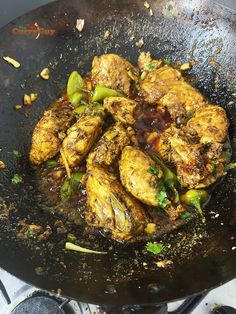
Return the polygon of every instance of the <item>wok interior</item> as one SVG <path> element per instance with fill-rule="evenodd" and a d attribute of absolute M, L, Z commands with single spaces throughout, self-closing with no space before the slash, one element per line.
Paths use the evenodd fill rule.
<path fill-rule="evenodd" d="M 135 7 L 132 1 L 116 14 L 116 27 L 100 15 L 108 3 L 103 2 L 99 3 L 101 13 L 95 18 L 96 2 L 91 2 L 91 14 L 88 14 L 86 1 L 81 1 L 79 8 L 73 0 L 67 10 L 70 14 L 70 20 L 83 12 L 88 22 L 82 37 L 78 40 L 77 33 L 69 33 L 65 28 L 54 38 L 43 38 L 41 42 L 33 42 L 25 37 L 13 41 L 6 35 L 5 47 L 1 47 L 1 52 L 7 48 L 10 54 L 20 57 L 19 50 L 28 60 L 24 72 L 14 73 L 6 66 L 0 86 L 2 96 L 6 88 L 5 81 L 9 82 L 7 87 L 11 96 L 11 101 L 16 103 L 22 92 L 16 88 L 17 82 L 27 80 L 40 92 L 42 99 L 39 106 L 28 109 L 29 119 L 22 114 L 13 114 L 11 105 L 2 109 L 1 124 L 1 146 L 5 147 L 2 153 L 2 158 L 8 158 L 10 166 L 1 178 L 2 196 L 7 205 L 13 204 L 17 209 L 12 211 L 8 221 L 1 221 L 1 237 L 6 240 L 1 242 L 1 266 L 20 277 L 51 290 L 63 284 L 64 294 L 87 301 L 106 303 L 107 286 L 111 283 L 116 287 L 116 293 L 110 295 L 109 303 L 154 303 L 175 298 L 204 289 L 231 278 L 235 275 L 235 256 L 232 250 L 232 239 L 235 235 L 236 214 L 232 188 L 235 184 L 233 170 L 226 178 L 220 188 L 215 190 L 208 206 L 209 213 L 215 206 L 222 213 L 220 221 L 208 219 L 206 227 L 192 225 L 163 239 L 171 248 L 168 258 L 174 258 L 174 267 L 166 271 L 157 269 L 152 258 L 143 252 L 143 246 L 121 248 L 119 244 L 114 244 L 114 255 L 94 260 L 94 257 L 62 254 L 63 244 L 63 236 L 55 233 L 51 242 L 53 246 L 43 243 L 31 244 L 19 242 L 15 236 L 17 229 L 17 217 L 25 218 L 45 225 L 55 220 L 51 216 L 39 211 L 44 204 L 40 194 L 29 186 L 34 186 L 34 173 L 26 157 L 19 165 L 8 153 L 16 148 L 28 154 L 30 143 L 30 137 L 35 123 L 50 101 L 54 99 L 65 84 L 65 75 L 74 69 L 74 59 L 82 63 L 81 67 L 85 73 L 87 71 L 93 55 L 116 49 L 117 53 L 134 60 L 137 56 L 137 48 L 130 39 L 133 33 L 136 38 L 144 37 L 145 46 L 157 57 L 166 58 L 183 63 L 186 59 L 186 55 L 193 53 L 195 59 L 199 61 L 190 73 L 194 80 L 194 84 L 214 103 L 221 105 L 226 109 L 230 122 L 230 138 L 233 148 L 233 160 L 235 149 L 235 110 L 232 104 L 235 80 L 232 74 L 235 66 L 233 41 L 235 34 L 231 24 L 234 14 L 215 7 L 210 7 L 206 4 L 202 5 L 197 14 L 192 16 L 193 12 L 176 0 L 177 13 L 171 9 L 166 11 L 166 2 L 152 4 L 154 15 L 152 19 L 147 18 L 148 12 L 144 11 L 142 1 Z M 65 1 L 57 7 L 52 5 L 32 13 L 34 18 L 43 23 L 42 15 L 46 12 L 52 26 L 57 23 L 65 9 Z M 55 78 L 59 85 L 52 82 L 46 84 L 31 76 L 32 72 L 39 73 L 39 69 L 45 66 L 49 56 L 55 66 Z M 24 185 L 13 187 L 9 181 L 14 172 L 25 172 Z M 194 240 L 194 234 L 200 227 L 200 233 L 206 233 L 207 237 L 200 241 L 191 249 L 188 244 Z M 221 66 L 208 62 L 210 58 L 219 47 L 223 47 L 224 53 L 217 55 L 217 61 Z M 104 42 L 103 33 L 108 27 L 113 31 L 113 36 L 108 43 Z M 110 244 L 100 238 L 84 240 L 98 242 L 100 247 L 107 248 Z M 34 268 L 42 266 L 44 270 L 44 276 L 35 276 Z M 151 283 L 158 285 L 158 293 L 149 292 Z M 43 46 L 47 54 L 31 54 Z M 15 269 L 14 260 L 17 256 L 19 263 L 19 269 Z M 129 16 L 130 12 L 134 14 L 130 20 L 123 17 L 124 13 Z M 8 34 L 10 26 L 6 26 L 2 33 Z M 50 18 L 52 8 L 57 21 Z M 98 28 L 93 28 L 100 17 L 101 21 Z M 1 99 L 1 107 L 10 100 Z M 144 261 L 150 266 L 147 270 L 143 266 Z M 26 18 L 22 17 L 18 22 L 23 24 Z M 63 17 L 63 21 L 71 23 L 67 17 Z M 111 7 L 111 17 L 115 13 Z M 165 11 L 160 12 L 160 6 Z M 142 12 L 141 18 L 138 11 Z M 85 55 L 85 50 L 90 52 Z M 63 58 L 59 59 L 62 52 Z M 66 272 L 63 263 L 67 268 Z"/>

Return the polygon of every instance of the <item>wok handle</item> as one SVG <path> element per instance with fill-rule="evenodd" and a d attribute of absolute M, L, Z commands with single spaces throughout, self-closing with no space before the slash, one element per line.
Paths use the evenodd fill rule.
<path fill-rule="evenodd" d="M 8 294 L 4 285 L 0 279 L 0 290 L 2 293 L 5 299 L 8 304 L 11 304 L 11 300 Z"/>

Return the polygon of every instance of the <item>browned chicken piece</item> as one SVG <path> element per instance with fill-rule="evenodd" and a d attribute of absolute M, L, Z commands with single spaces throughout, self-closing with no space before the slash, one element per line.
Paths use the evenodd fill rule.
<path fill-rule="evenodd" d="M 116 177 L 99 165 L 94 165 L 89 169 L 86 187 L 88 198 L 88 209 L 85 213 L 85 217 L 88 224 L 100 228 L 104 228 L 111 231 L 114 239 L 121 240 L 128 240 L 140 233 L 144 230 L 148 222 L 147 216 L 141 205 L 130 195 L 126 192 Z"/>
<path fill-rule="evenodd" d="M 196 112 L 194 117 L 188 121 L 187 126 L 197 132 L 198 136 L 201 138 L 201 143 L 217 142 L 221 143 L 225 142 L 227 137 L 229 124 L 225 110 L 221 107 L 213 105 L 207 105 L 206 107 L 202 108 Z"/>
<path fill-rule="evenodd" d="M 175 166 L 178 178 L 182 187 L 193 188 L 203 188 L 208 186 L 224 175 L 224 161 L 222 157 L 222 153 L 223 145 L 218 145 L 215 143 L 201 144 L 199 137 L 195 134 L 190 134 L 188 128 L 183 127 L 179 129 L 174 126 L 172 126 L 161 134 L 157 149 L 163 160 Z"/>
<path fill-rule="evenodd" d="M 183 79 L 179 71 L 171 67 L 166 65 L 159 68 L 160 62 L 159 60 L 154 60 L 150 59 L 150 54 L 141 53 L 138 62 L 139 66 L 143 71 L 140 77 L 139 84 L 140 82 L 140 92 L 146 101 L 150 103 L 155 103 L 169 91 L 173 86 L 176 82 Z"/>
<path fill-rule="evenodd" d="M 90 153 L 87 159 L 87 170 L 92 164 L 97 163 L 106 166 L 112 165 L 118 158 L 122 150 L 125 146 L 130 144 L 130 131 L 124 128 L 121 123 L 117 123 L 107 130 L 101 138 L 98 143 L 94 150 Z"/>
<path fill-rule="evenodd" d="M 115 54 L 105 54 L 100 56 L 95 56 L 92 63 L 92 69 L 91 76 L 93 81 L 96 85 L 103 86 L 114 89 L 118 89 L 122 91 L 127 95 L 129 95 L 131 91 L 132 75 L 136 75 L 137 69 L 134 68 L 133 65 L 123 58 Z"/>
<path fill-rule="evenodd" d="M 194 88 L 189 84 L 184 81 L 179 81 L 173 84 L 172 88 L 158 101 L 158 109 L 167 110 L 170 114 L 171 118 L 178 124 L 185 123 L 188 119 L 192 117 L 198 109 L 205 106 L 205 101 L 203 96 L 198 90 Z"/>
<path fill-rule="evenodd" d="M 70 167 L 74 167 L 78 165 L 85 157 L 101 133 L 101 129 L 103 124 L 103 120 L 98 116 L 82 115 L 78 121 L 67 131 L 67 135 L 62 144 L 62 148 L 66 159 Z"/>
<path fill-rule="evenodd" d="M 145 204 L 154 206 L 158 206 L 158 201 L 157 197 L 158 191 L 158 187 L 160 183 L 160 180 L 163 175 L 161 168 L 146 154 L 139 149 L 131 146 L 127 146 L 123 149 L 119 165 L 121 182 L 126 189 L 135 197 Z M 156 174 L 151 171 L 154 167 Z"/>
<path fill-rule="evenodd" d="M 33 164 L 38 165 L 42 163 L 55 156 L 59 151 L 61 143 L 66 134 L 66 131 L 69 127 L 71 123 L 73 116 L 72 114 L 73 110 L 66 98 L 63 96 L 56 101 L 45 111 L 43 116 L 37 124 L 34 130 L 32 137 L 32 144 L 30 152 L 30 160 Z"/>
<path fill-rule="evenodd" d="M 134 125 L 134 124 L 136 120 L 136 116 L 138 103 L 133 100 L 127 98 L 121 97 L 106 97 L 104 101 L 104 108 L 113 116 L 116 121 L 119 121 L 123 123 L 123 124 Z"/>

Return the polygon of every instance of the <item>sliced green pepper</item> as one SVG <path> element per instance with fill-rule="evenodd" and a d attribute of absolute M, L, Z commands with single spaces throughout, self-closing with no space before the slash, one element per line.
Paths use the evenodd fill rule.
<path fill-rule="evenodd" d="M 70 99 L 70 101 L 73 106 L 77 106 L 84 97 L 84 96 L 83 94 L 79 92 L 75 92 L 70 98 L 69 101 Z"/>
<path fill-rule="evenodd" d="M 80 75 L 77 71 L 73 71 L 70 75 L 68 80 L 67 87 L 67 93 L 69 100 L 74 106 L 78 104 L 84 96 L 83 97 L 83 93 L 81 93 L 81 91 L 85 86 L 83 78 Z"/>
<path fill-rule="evenodd" d="M 78 188 L 80 184 L 82 178 L 84 174 L 85 173 L 77 172 L 73 174 L 70 179 L 67 178 L 64 182 L 61 188 L 61 198 L 64 200 L 69 198 L 73 196 Z"/>
<path fill-rule="evenodd" d="M 163 180 L 166 187 L 167 187 L 174 193 L 175 197 L 175 203 L 178 203 L 179 201 L 179 194 L 177 190 L 178 186 L 179 188 L 179 183 L 176 175 L 156 156 L 154 154 L 152 157 L 156 163 L 157 162 L 161 167 L 163 172 Z"/>
<path fill-rule="evenodd" d="M 119 91 L 105 87 L 101 86 L 96 86 L 92 99 L 92 102 L 98 102 L 103 100 L 107 97 L 117 96 L 122 96 L 122 95 Z"/>
<path fill-rule="evenodd" d="M 187 205 L 195 207 L 199 212 L 202 217 L 203 215 L 201 204 L 203 203 L 207 200 L 208 196 L 208 193 L 204 190 L 200 190 L 192 189 L 188 191 L 185 194 L 181 195 L 181 200 Z"/>
<path fill-rule="evenodd" d="M 86 105 L 82 105 L 80 106 L 75 109 L 74 110 L 75 113 L 79 115 L 83 113 L 84 113 L 87 108 L 87 106 Z"/>

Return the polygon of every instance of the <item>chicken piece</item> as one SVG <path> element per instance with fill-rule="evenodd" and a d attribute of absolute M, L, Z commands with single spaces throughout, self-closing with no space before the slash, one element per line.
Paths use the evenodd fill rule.
<path fill-rule="evenodd" d="M 160 64 L 161 64 L 159 60 L 153 60 L 150 58 L 150 54 L 141 53 L 138 62 L 139 66 L 143 71 L 139 80 L 140 86 L 140 92 L 146 101 L 150 103 L 155 103 L 169 91 L 173 86 L 176 82 L 183 79 L 179 71 L 171 67 L 166 65 L 159 68 Z"/>
<path fill-rule="evenodd" d="M 120 154 L 122 150 L 125 146 L 130 144 L 130 130 L 125 129 L 120 123 L 116 123 L 116 124 L 107 130 L 101 138 L 98 143 L 94 150 L 90 153 L 87 159 L 87 170 L 92 164 L 97 163 L 106 166 L 110 166 L 116 161 Z"/>
<path fill-rule="evenodd" d="M 199 137 L 195 134 L 190 134 L 188 128 L 183 127 L 179 129 L 174 126 L 172 126 L 161 134 L 157 149 L 163 160 L 175 166 L 178 178 L 182 187 L 193 188 L 203 188 L 208 186 L 224 175 L 224 161 L 222 157 L 222 153 L 223 145 L 217 145 L 217 143 L 213 143 L 201 144 Z"/>
<path fill-rule="evenodd" d="M 135 121 L 136 121 L 135 116 L 135 114 L 137 110 L 138 103 L 133 100 L 127 98 L 121 97 L 106 97 L 104 101 L 104 108 L 113 116 L 116 121 L 119 121 L 123 123 L 123 124 L 134 125 Z"/>
<path fill-rule="evenodd" d="M 92 70 L 91 74 L 93 82 L 97 85 L 103 86 L 114 89 L 118 89 L 122 91 L 127 95 L 129 95 L 131 91 L 132 79 L 132 73 L 136 73 L 137 71 L 133 66 L 133 65 L 123 58 L 115 54 L 106 54 L 99 56 L 95 56 L 92 63 Z"/>
<path fill-rule="evenodd" d="M 100 228 L 104 228 L 110 230 L 114 238 L 118 240 L 128 240 L 134 236 L 141 233 L 145 228 L 148 222 L 147 216 L 140 204 L 130 195 L 126 192 L 116 177 L 99 165 L 94 165 L 89 169 L 86 187 L 88 198 L 88 203 L 89 207 L 87 211 L 85 211 L 85 217 L 88 224 Z"/>
<path fill-rule="evenodd" d="M 187 126 L 197 132 L 198 135 L 201 139 L 201 143 L 217 142 L 222 143 L 226 140 L 228 132 L 229 123 L 226 114 L 225 110 L 221 107 L 213 105 L 207 105 L 206 107 L 202 108 L 196 112 L 194 117 L 188 121 Z"/>
<path fill-rule="evenodd" d="M 98 116 L 82 115 L 78 121 L 67 131 L 67 135 L 62 144 L 62 148 L 66 159 L 70 167 L 74 167 L 78 165 L 85 157 L 101 133 L 101 129 L 103 124 L 103 120 Z"/>
<path fill-rule="evenodd" d="M 158 191 L 158 187 L 160 183 L 160 180 L 163 175 L 161 168 L 147 155 L 139 149 L 131 146 L 127 146 L 123 149 L 119 165 L 121 182 L 126 189 L 135 197 L 145 204 L 154 206 L 158 206 L 158 201 L 157 197 Z M 156 174 L 151 171 L 154 167 Z"/>
<path fill-rule="evenodd" d="M 39 165 L 49 159 L 54 157 L 59 151 L 61 143 L 66 134 L 65 132 L 69 127 L 71 123 L 73 116 L 73 110 L 66 98 L 63 96 L 56 101 L 45 111 L 43 116 L 37 124 L 34 130 L 32 137 L 32 144 L 30 152 L 30 160 L 32 164 Z"/>
<path fill-rule="evenodd" d="M 194 115 L 197 110 L 205 105 L 205 101 L 203 96 L 198 90 L 194 88 L 189 84 L 184 81 L 179 81 L 173 84 L 172 88 L 158 101 L 158 109 L 167 110 L 170 114 L 171 118 L 178 124 L 184 123 L 185 122 Z"/>

